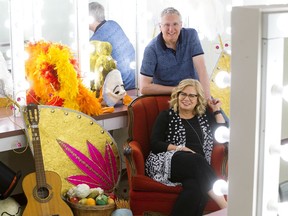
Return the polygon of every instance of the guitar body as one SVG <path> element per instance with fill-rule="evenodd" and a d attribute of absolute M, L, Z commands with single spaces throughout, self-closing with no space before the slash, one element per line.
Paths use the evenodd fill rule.
<path fill-rule="evenodd" d="M 26 176 L 23 180 L 22 184 L 23 190 L 25 194 L 28 201 L 23 213 L 23 216 L 73 216 L 72 210 L 70 208 L 61 197 L 61 185 L 62 185 L 60 177 L 57 173 L 50 171 L 45 171 L 46 179 L 46 186 L 43 186 L 39 189 L 37 186 L 36 173 L 31 173 Z"/>

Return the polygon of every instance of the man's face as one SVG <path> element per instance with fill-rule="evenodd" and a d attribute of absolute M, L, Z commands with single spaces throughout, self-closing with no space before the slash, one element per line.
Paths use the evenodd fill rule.
<path fill-rule="evenodd" d="M 162 31 L 164 41 L 169 44 L 170 43 L 176 43 L 180 34 L 180 31 L 182 27 L 182 23 L 179 16 L 175 14 L 167 14 L 163 16 L 161 20 L 160 27 L 161 33 Z"/>

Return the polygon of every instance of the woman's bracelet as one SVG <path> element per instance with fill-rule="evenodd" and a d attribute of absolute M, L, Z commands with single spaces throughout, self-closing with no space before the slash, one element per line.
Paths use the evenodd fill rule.
<path fill-rule="evenodd" d="M 218 110 L 212 113 L 215 115 L 221 114 L 221 110 Z"/>
<path fill-rule="evenodd" d="M 185 146 L 179 145 L 178 145 L 175 150 L 176 151 L 181 151 L 184 147 Z"/>

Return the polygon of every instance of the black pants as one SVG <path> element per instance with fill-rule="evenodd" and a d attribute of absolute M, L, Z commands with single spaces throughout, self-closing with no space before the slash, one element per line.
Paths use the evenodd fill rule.
<path fill-rule="evenodd" d="M 217 176 L 211 167 L 202 155 L 189 152 L 184 152 L 180 151 L 175 153 L 172 158 L 171 167 L 171 182 L 182 182 L 183 191 L 179 195 L 173 208 L 171 216 L 202 216 L 205 206 L 207 202 L 208 198 L 207 192 L 212 189 L 213 184 L 217 180 Z"/>

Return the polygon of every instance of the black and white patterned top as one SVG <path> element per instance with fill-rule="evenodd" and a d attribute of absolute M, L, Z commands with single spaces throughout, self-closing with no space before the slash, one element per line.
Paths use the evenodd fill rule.
<path fill-rule="evenodd" d="M 175 186 L 181 183 L 174 183 L 169 180 L 171 173 L 171 161 L 173 154 L 177 151 L 167 151 L 167 146 L 172 143 L 176 145 L 186 146 L 186 131 L 181 119 L 179 115 L 172 109 L 161 112 L 162 118 L 160 119 L 164 119 L 164 123 L 161 122 L 162 125 L 167 123 L 166 131 L 165 135 L 162 133 L 157 135 L 161 136 L 160 141 L 163 135 L 163 141 L 159 145 L 162 143 L 162 150 L 152 152 L 153 150 L 150 152 L 146 160 L 145 167 L 146 174 L 150 177 L 159 182 L 169 186 Z M 213 146 L 213 134 L 210 125 L 212 117 L 215 124 L 215 118 L 210 115 L 205 114 L 201 116 L 197 116 L 198 120 L 203 136 L 203 150 L 206 160 L 210 165 Z M 165 117 L 163 118 L 163 115 L 168 116 L 167 122 L 165 122 Z M 153 127 L 157 127 L 157 125 Z"/>

